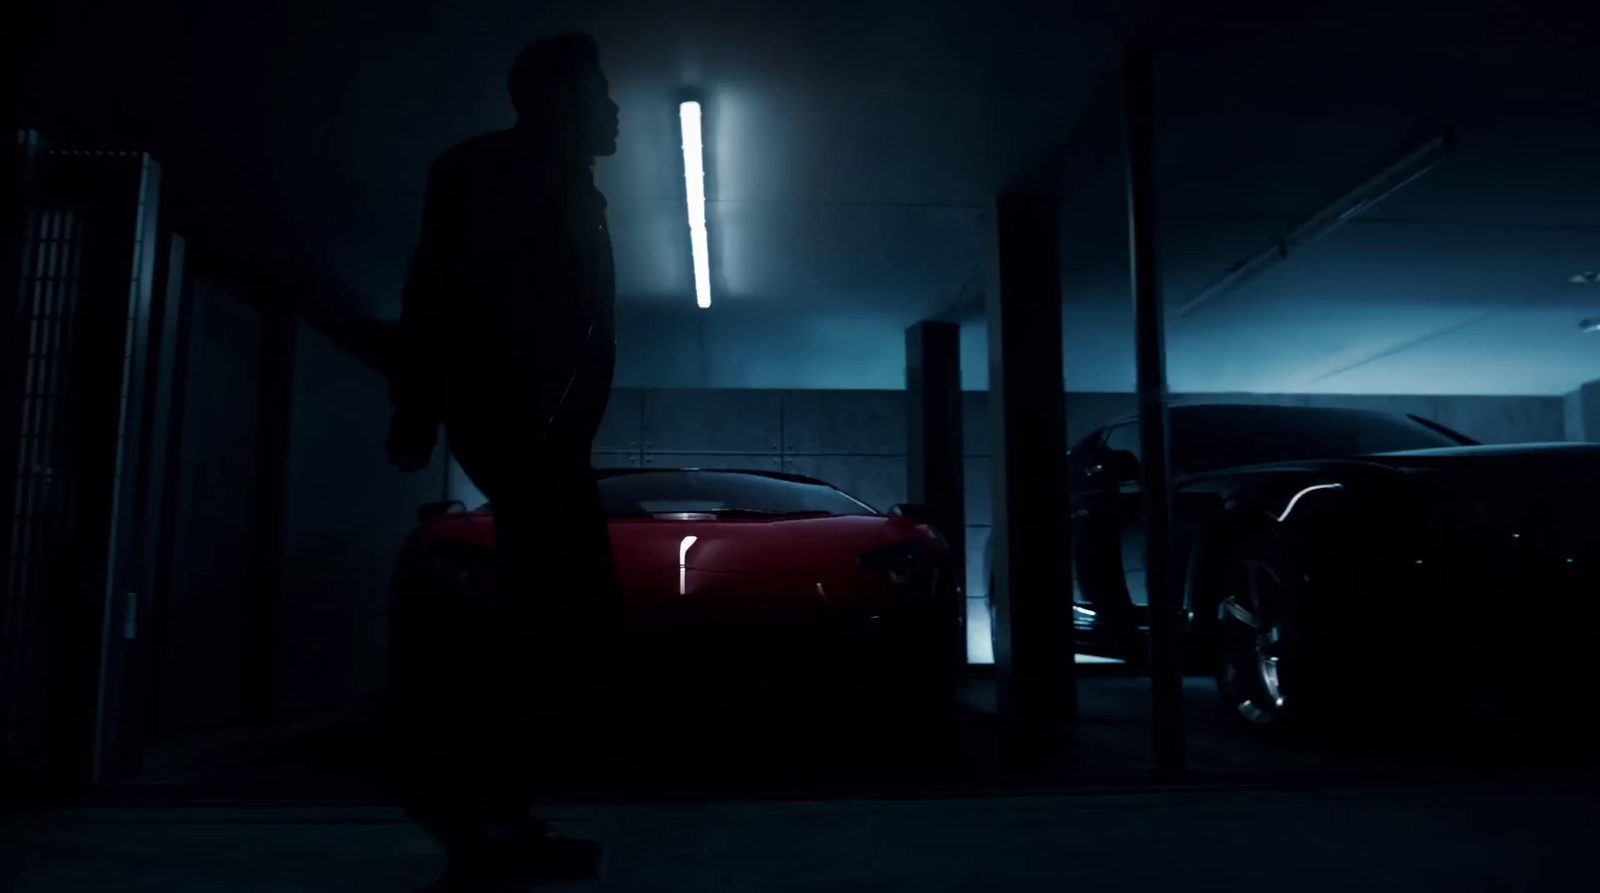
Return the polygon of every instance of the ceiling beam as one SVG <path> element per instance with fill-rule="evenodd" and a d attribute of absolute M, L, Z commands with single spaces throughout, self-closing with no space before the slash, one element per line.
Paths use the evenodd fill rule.
<path fill-rule="evenodd" d="M 1104 69 L 1091 88 L 1086 104 L 1081 108 L 1067 136 L 1011 181 L 1004 189 L 1006 194 L 1054 197 L 1064 202 L 1096 173 L 1117 162 L 1123 155 L 1121 69 L 1113 64 Z"/>
<path fill-rule="evenodd" d="M 1378 171 L 1286 232 L 1281 238 L 1255 254 L 1232 265 L 1218 280 L 1182 305 L 1178 312 L 1179 317 L 1188 316 L 1206 304 L 1254 279 L 1266 270 L 1364 212 L 1429 171 L 1448 154 L 1453 145 L 1453 134 L 1445 129 L 1391 161 Z"/>
<path fill-rule="evenodd" d="M 1119 164 L 1125 149 L 1122 51 L 1126 37 L 1136 37 L 1141 43 L 1154 46 L 1183 30 L 1187 16 L 1194 14 L 1214 15 L 1214 4 L 1192 0 L 1130 0 L 1109 10 L 1117 37 L 1106 44 L 1100 66 L 1086 93 L 1086 102 L 1078 111 L 1064 139 L 1014 178 L 1002 192 L 1008 194 L 1055 197 L 1063 203 L 1108 165 Z M 1115 174 L 1120 184 L 1124 175 L 1119 165 Z"/>
<path fill-rule="evenodd" d="M 1309 381 L 1312 385 L 1398 354 L 1485 321 L 1505 311 L 1505 307 L 1474 315 L 1465 321 L 1449 325 L 1433 332 L 1416 337 L 1376 352 L 1362 359 L 1317 376 Z"/>
<path fill-rule="evenodd" d="M 932 317 L 935 321 L 962 322 L 978 318 L 985 312 L 984 297 L 984 284 L 985 262 L 981 256 L 974 263 L 955 297 L 942 311 Z"/>
<path fill-rule="evenodd" d="M 1110 170 L 1121 181 L 1120 163 L 1125 152 L 1122 39 L 1110 42 L 1105 60 L 1086 92 L 1087 101 L 1078 111 L 1064 139 L 1009 181 L 1000 194 L 1055 198 L 1062 213 L 1072 213 L 1066 206 L 1087 187 L 1097 183 L 1096 176 Z M 1122 5 L 1119 10 L 1118 33 L 1138 35 L 1145 43 L 1153 42 L 1169 29 L 1185 6 L 1175 0 L 1141 0 Z M 984 263 L 978 262 L 954 300 L 934 319 L 965 321 L 984 317 Z"/>

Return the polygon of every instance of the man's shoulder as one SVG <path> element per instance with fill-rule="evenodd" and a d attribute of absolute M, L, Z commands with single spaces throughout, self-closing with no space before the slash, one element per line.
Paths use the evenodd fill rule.
<path fill-rule="evenodd" d="M 447 149 L 436 158 L 430 169 L 430 175 L 435 178 L 454 178 L 465 174 L 480 173 L 499 159 L 506 157 L 511 148 L 509 143 L 510 133 L 506 131 L 495 131 L 470 138 Z"/>

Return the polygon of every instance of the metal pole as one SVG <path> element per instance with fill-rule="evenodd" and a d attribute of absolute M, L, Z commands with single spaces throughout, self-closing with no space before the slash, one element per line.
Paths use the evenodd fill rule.
<path fill-rule="evenodd" d="M 960 373 L 960 324 L 948 321 L 924 320 L 906 329 L 908 421 L 907 465 L 909 502 L 924 504 L 935 529 L 945 537 L 950 549 L 952 582 L 947 631 L 952 682 L 962 680 L 967 674 L 967 644 L 965 628 L 966 560 L 962 400 Z"/>
<path fill-rule="evenodd" d="M 1181 774 L 1184 767 L 1181 678 L 1177 642 L 1178 599 L 1172 576 L 1170 466 L 1168 443 L 1168 398 L 1165 371 L 1163 311 L 1154 225 L 1153 182 L 1153 127 L 1149 42 L 1142 36 L 1130 40 L 1124 49 L 1124 75 L 1128 208 L 1142 466 L 1141 486 L 1145 516 L 1153 746 L 1157 773 L 1168 776 Z"/>

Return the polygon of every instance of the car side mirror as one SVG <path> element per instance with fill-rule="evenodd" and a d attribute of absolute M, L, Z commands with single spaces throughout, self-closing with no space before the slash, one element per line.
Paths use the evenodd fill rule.
<path fill-rule="evenodd" d="M 419 507 L 416 514 L 418 521 L 424 521 L 459 510 L 464 512 L 465 504 L 458 500 L 446 500 L 428 503 Z"/>
<path fill-rule="evenodd" d="M 893 505 L 889 510 L 888 515 L 921 520 L 927 519 L 929 513 L 926 506 L 921 504 L 902 503 Z"/>
<path fill-rule="evenodd" d="M 1139 460 L 1133 453 L 1123 450 L 1117 450 L 1107 453 L 1101 464 L 1091 465 L 1087 470 L 1088 475 L 1094 480 L 1112 483 L 1120 483 L 1137 480 L 1140 476 L 1141 469 Z"/>

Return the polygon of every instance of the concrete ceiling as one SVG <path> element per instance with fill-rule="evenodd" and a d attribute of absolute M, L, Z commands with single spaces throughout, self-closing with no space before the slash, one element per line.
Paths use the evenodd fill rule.
<path fill-rule="evenodd" d="M 1343 393 L 1559 394 L 1600 376 L 1600 335 L 1579 333 L 1578 320 L 1600 314 L 1600 288 L 1570 284 L 1572 274 L 1600 267 L 1600 115 L 1595 115 L 1600 69 L 1580 23 L 1551 10 L 1440 7 L 1421 17 L 1405 3 L 1343 3 L 1317 12 L 1249 6 L 1252 16 L 1189 19 L 1169 30 L 1161 45 L 1158 164 L 1163 282 L 1168 299 L 1169 377 L 1174 390 Z M 1126 238 L 1117 163 L 1081 173 L 1064 219 L 1067 381 L 1076 390 L 1126 390 L 1133 386 L 1132 316 L 1127 297 Z M 1176 307 L 1423 139 L 1444 123 L 1454 127 L 1457 145 L 1435 169 L 1255 280 L 1179 317 Z"/>
<path fill-rule="evenodd" d="M 392 316 L 419 216 L 422 176 L 432 156 L 456 141 L 511 121 L 502 85 L 507 62 L 528 37 L 578 27 L 598 36 L 623 114 L 622 150 L 597 168 L 610 203 L 618 258 L 620 385 L 897 388 L 903 380 L 903 327 L 974 296 L 988 204 L 996 191 L 1068 137 L 1114 56 L 1116 33 L 1147 10 L 1105 0 L 1046 5 L 1024 0 L 776 4 L 611 2 L 293 2 L 252 8 L 174 0 L 135 12 L 60 0 L 56 40 L 30 64 L 30 85 L 51 107 L 111 121 L 161 153 L 171 172 L 241 185 L 210 220 L 271 219 L 296 235 L 295 247 L 340 280 L 358 312 Z M 1168 297 L 1177 304 L 1444 121 L 1458 128 L 1457 150 L 1433 172 L 1256 281 L 1169 325 L 1171 385 L 1178 390 L 1553 394 L 1600 376 L 1600 335 L 1580 336 L 1576 320 L 1600 313 L 1600 293 L 1564 281 L 1579 270 L 1600 269 L 1597 62 L 1567 4 L 1482 11 L 1469 4 L 1326 2 L 1287 8 L 1238 0 L 1178 16 L 1161 41 L 1159 179 L 1163 267 Z M 1133 384 L 1120 168 L 1113 163 L 1062 172 L 1066 380 L 1074 390 L 1123 390 Z M 710 222 L 717 303 L 707 312 L 692 306 L 674 102 L 683 87 L 701 89 L 707 103 Z M 986 384 L 981 312 L 964 327 L 968 386 Z M 85 73 L 88 58 L 128 72 L 112 82 Z"/>

